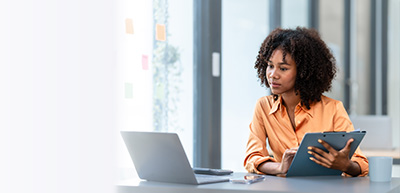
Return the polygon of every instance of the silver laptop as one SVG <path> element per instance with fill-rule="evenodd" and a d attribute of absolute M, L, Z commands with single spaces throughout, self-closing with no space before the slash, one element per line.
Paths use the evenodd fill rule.
<path fill-rule="evenodd" d="M 228 177 L 195 174 L 192 169 L 185 153 L 183 147 L 177 134 L 175 133 L 142 132 L 128 131 L 121 131 L 121 134 L 134 164 L 139 177 L 146 180 L 151 181 L 175 183 L 188 184 L 201 184 L 221 182 L 229 181 Z"/>

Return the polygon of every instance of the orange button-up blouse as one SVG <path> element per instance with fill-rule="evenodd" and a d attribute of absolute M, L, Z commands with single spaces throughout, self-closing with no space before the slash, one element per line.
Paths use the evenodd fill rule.
<path fill-rule="evenodd" d="M 248 172 L 263 174 L 256 168 L 263 162 L 268 161 L 281 162 L 282 156 L 286 149 L 294 148 L 299 146 L 306 132 L 344 131 L 353 131 L 354 128 L 342 103 L 338 101 L 322 95 L 320 102 L 316 102 L 311 104 L 309 109 L 299 103 L 296 107 L 295 112 L 295 123 L 296 127 L 294 131 L 285 107 L 282 103 L 282 98 L 279 96 L 275 102 L 272 95 L 260 98 L 257 102 L 254 114 L 253 119 L 250 125 L 250 133 L 246 151 L 246 156 L 244 162 L 244 166 Z M 358 147 L 351 159 L 351 160 L 359 164 L 361 169 L 360 177 L 368 174 L 368 160 Z M 266 142 L 267 138 L 272 151 L 273 159 L 270 155 L 266 147 Z"/>

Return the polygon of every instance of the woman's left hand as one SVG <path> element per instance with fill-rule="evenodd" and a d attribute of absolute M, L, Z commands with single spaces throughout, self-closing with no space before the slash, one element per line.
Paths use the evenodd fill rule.
<path fill-rule="evenodd" d="M 347 142 L 346 146 L 342 149 L 338 151 L 333 148 L 326 142 L 320 139 L 317 141 L 322 144 L 328 151 L 329 152 L 326 152 L 319 148 L 315 147 L 308 147 L 309 150 L 311 150 L 307 152 L 315 157 L 310 157 L 311 160 L 320 165 L 327 168 L 335 169 L 348 173 L 351 168 L 354 164 L 349 158 L 349 154 L 351 149 L 351 143 L 355 140 L 350 138 Z"/>

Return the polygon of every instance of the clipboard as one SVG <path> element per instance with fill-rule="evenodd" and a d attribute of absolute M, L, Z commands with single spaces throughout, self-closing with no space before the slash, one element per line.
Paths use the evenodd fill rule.
<path fill-rule="evenodd" d="M 317 147 L 325 151 L 328 151 L 316 140 L 321 139 L 325 141 L 331 145 L 334 149 L 339 150 L 345 147 L 346 144 L 349 139 L 353 138 L 354 140 L 351 145 L 351 149 L 349 155 L 350 159 L 364 137 L 367 131 L 353 131 L 351 132 L 334 132 L 312 133 L 306 133 L 291 164 L 287 173 L 285 177 L 300 176 L 325 176 L 340 175 L 344 172 L 338 170 L 327 168 L 317 164 L 309 159 L 312 155 L 308 154 L 308 147 L 313 146 Z"/>

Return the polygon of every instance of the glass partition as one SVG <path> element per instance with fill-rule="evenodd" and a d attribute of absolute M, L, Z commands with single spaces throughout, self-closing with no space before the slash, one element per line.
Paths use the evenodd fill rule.
<path fill-rule="evenodd" d="M 118 129 L 128 131 L 144 131 L 173 132 L 178 133 L 190 162 L 192 162 L 193 152 L 193 1 L 174 0 L 152 1 L 143 0 L 137 1 L 123 0 L 118 3 L 118 17 L 117 35 L 118 43 L 118 105 L 117 109 L 118 115 Z M 117 145 L 119 151 L 118 167 L 127 168 L 134 168 L 126 148 L 121 137 Z M 137 172 L 128 172 L 134 174 Z"/>
<path fill-rule="evenodd" d="M 222 121 L 222 168 L 232 169 L 236 171 L 244 171 L 243 163 L 248 136 L 250 122 L 251 122 L 256 101 L 260 97 L 267 95 L 267 91 L 266 87 L 261 87 L 254 68 L 255 61 L 259 48 L 269 32 L 268 25 L 268 1 L 260 0 L 247 1 L 243 0 L 223 0 L 222 3 L 222 91 Z"/>
<path fill-rule="evenodd" d="M 282 21 L 281 26 L 284 28 L 294 28 L 298 26 L 308 27 L 308 11 L 309 13 L 308 6 L 308 0 L 282 0 L 281 3 L 281 13 Z"/>
<path fill-rule="evenodd" d="M 331 92 L 326 93 L 324 94 L 328 96 L 337 100 L 344 101 L 345 97 L 345 77 L 344 54 L 344 16 L 344 4 L 343 0 L 329 1 L 331 0 L 319 0 L 319 31 L 323 40 L 324 40 L 332 51 L 333 54 L 336 59 L 338 69 L 336 78 L 333 82 Z"/>
<path fill-rule="evenodd" d="M 393 138 L 393 145 L 398 148 L 400 147 L 400 91 L 400 53 L 400 36 L 399 38 L 400 30 L 400 1 L 396 0 L 389 0 L 388 3 L 388 59 L 388 73 L 386 78 L 388 79 L 388 115 L 392 118 Z"/>

